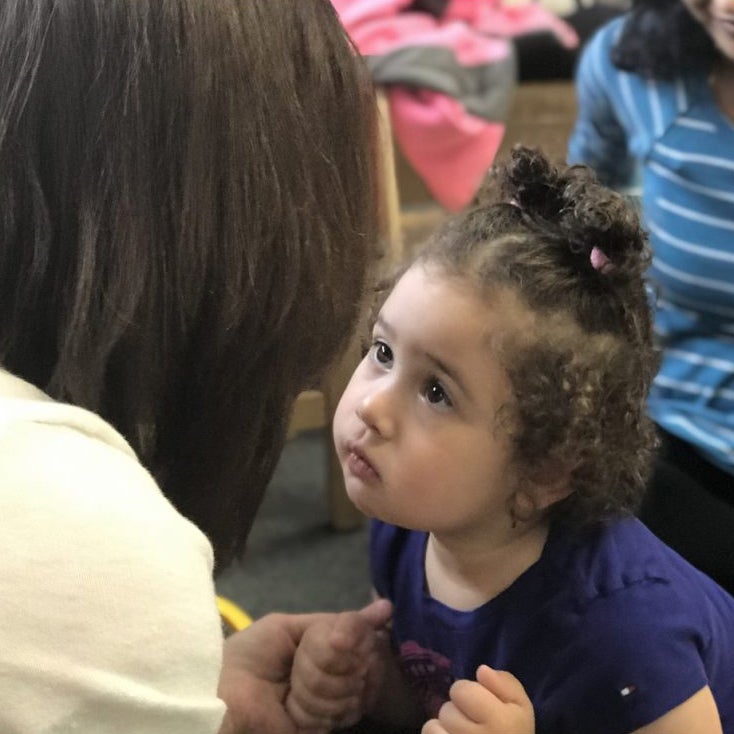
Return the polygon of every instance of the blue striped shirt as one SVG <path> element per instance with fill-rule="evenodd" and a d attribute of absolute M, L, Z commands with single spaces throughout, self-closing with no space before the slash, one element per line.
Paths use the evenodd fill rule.
<path fill-rule="evenodd" d="M 585 48 L 577 73 L 578 118 L 569 145 L 569 161 L 586 163 L 595 168 L 603 182 L 621 189 L 639 177 L 642 211 L 655 256 L 649 275 L 657 293 L 655 329 L 664 356 L 649 399 L 650 416 L 662 427 L 696 446 L 706 458 L 734 475 L 734 124 L 719 109 L 706 73 L 690 71 L 672 81 L 656 81 L 618 70 L 610 61 L 610 52 L 625 20 L 619 17 L 601 29 Z"/>

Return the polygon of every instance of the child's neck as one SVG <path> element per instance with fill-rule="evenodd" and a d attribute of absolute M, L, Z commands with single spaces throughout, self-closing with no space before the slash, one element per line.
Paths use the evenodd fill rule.
<path fill-rule="evenodd" d="M 483 538 L 478 541 L 453 537 L 446 539 L 430 533 L 426 549 L 425 570 L 428 591 L 433 598 L 452 608 L 459 610 L 470 610 L 482 605 L 498 595 L 507 588 L 540 558 L 548 535 L 548 525 L 544 522 L 529 526 L 500 542 L 492 543 Z"/>

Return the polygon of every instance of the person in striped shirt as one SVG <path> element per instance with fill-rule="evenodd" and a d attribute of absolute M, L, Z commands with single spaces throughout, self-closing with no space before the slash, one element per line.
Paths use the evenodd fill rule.
<path fill-rule="evenodd" d="M 661 351 L 661 365 L 649 399 L 649 413 L 660 429 L 662 448 L 640 517 L 666 542 L 732 592 L 734 582 L 734 4 L 729 0 L 636 0 L 628 14 L 605 25 L 586 46 L 576 74 L 578 116 L 569 144 L 569 162 L 590 164 L 604 183 L 637 193 L 654 254 L 649 276 L 655 301 L 655 331 Z"/>

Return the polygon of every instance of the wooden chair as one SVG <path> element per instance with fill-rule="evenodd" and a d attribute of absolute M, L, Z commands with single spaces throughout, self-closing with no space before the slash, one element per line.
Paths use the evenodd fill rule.
<path fill-rule="evenodd" d="M 291 437 L 304 430 L 321 429 L 327 432 L 326 440 L 327 450 L 326 484 L 330 521 L 333 528 L 339 530 L 353 529 L 361 524 L 362 516 L 353 506 L 346 495 L 341 468 L 332 444 L 330 430 L 331 422 L 337 403 L 361 357 L 359 341 L 356 336 L 339 361 L 326 376 L 320 390 L 309 390 L 301 394 L 297 400 L 292 414 L 289 431 Z M 393 143 L 387 97 L 384 90 L 378 90 L 377 97 L 380 139 L 378 168 L 379 174 L 379 207 L 382 237 L 384 242 L 383 266 L 398 263 L 403 257 L 400 205 L 395 170 Z"/>

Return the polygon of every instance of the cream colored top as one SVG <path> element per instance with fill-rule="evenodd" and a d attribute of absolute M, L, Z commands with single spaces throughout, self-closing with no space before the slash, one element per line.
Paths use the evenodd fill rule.
<path fill-rule="evenodd" d="M 121 435 L 96 415 L 73 406 L 57 403 L 25 382 L 0 369 L 0 733 L 5 734 L 213 734 L 218 731 L 226 708 L 216 695 L 223 643 L 212 581 L 212 549 L 204 535 L 172 507 Z"/>

